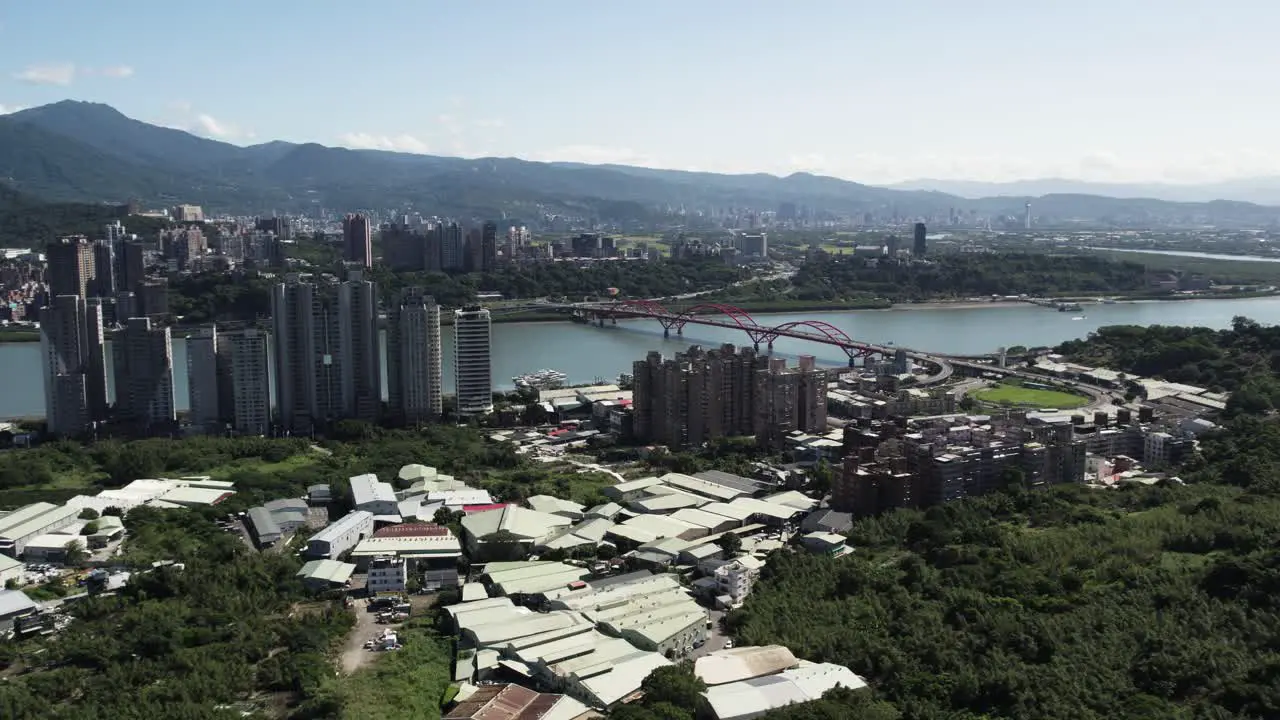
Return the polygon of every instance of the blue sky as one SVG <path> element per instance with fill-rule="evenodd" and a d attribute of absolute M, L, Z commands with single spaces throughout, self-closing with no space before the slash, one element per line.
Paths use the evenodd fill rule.
<path fill-rule="evenodd" d="M 132 117 L 242 144 L 275 139 L 469 156 L 495 155 L 734 172 L 807 170 L 871 183 L 926 177 L 998 180 L 1051 176 L 1104 180 L 1203 181 L 1280 171 L 1276 69 L 1280 67 L 1280 2 L 1260 0 L 1077 0 L 1073 2 L 982 0 L 652 0 L 642 3 L 573 0 L 458 2 L 435 0 L 222 0 L 212 3 L 160 1 L 19 0 L 0 5 L 0 109 L 9 111 L 69 98 L 106 102 Z"/>

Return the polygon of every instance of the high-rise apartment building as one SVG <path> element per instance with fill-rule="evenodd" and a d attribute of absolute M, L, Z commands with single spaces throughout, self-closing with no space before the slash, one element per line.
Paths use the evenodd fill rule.
<path fill-rule="evenodd" d="M 120 270 L 116 281 L 119 292 L 137 292 L 137 288 L 146 279 L 146 256 L 143 243 L 135 240 L 125 240 L 120 244 L 118 261 Z"/>
<path fill-rule="evenodd" d="M 286 240 L 291 238 L 292 234 L 292 226 L 289 218 L 275 217 L 268 218 L 257 218 L 255 222 L 255 229 L 260 232 L 273 234 L 278 238 Z"/>
<path fill-rule="evenodd" d="M 442 357 L 442 344 L 440 308 L 422 288 L 408 288 L 394 301 L 388 313 L 388 403 L 393 417 L 402 422 L 413 424 L 437 420 L 443 412 Z"/>
<path fill-rule="evenodd" d="M 110 238 L 96 240 L 93 246 L 94 266 L 94 277 L 89 286 L 89 294 L 94 297 L 106 298 L 114 296 L 117 290 L 116 281 L 116 272 L 115 245 Z"/>
<path fill-rule="evenodd" d="M 89 296 L 95 277 L 95 258 L 93 244 L 84 236 L 62 237 L 46 246 L 46 257 L 48 269 L 49 296 L 76 295 L 82 298 Z"/>
<path fill-rule="evenodd" d="M 113 352 L 117 415 L 137 432 L 148 434 L 171 431 L 176 424 L 171 336 L 169 327 L 155 327 L 149 318 L 129 318 L 123 329 L 116 332 L 113 341 Z"/>
<path fill-rule="evenodd" d="M 86 392 L 91 420 L 100 421 L 108 418 L 110 408 L 107 391 L 106 342 L 105 329 L 106 326 L 106 311 L 113 301 L 100 298 L 90 298 L 85 305 L 85 345 L 88 354 L 85 365 L 87 371 Z"/>
<path fill-rule="evenodd" d="M 787 368 L 784 360 L 763 355 L 749 348 L 737 349 L 730 343 L 709 352 L 696 346 L 667 360 L 655 351 L 634 365 L 633 430 L 639 440 L 658 442 L 674 448 L 700 445 L 719 437 L 754 435 L 764 444 L 779 445 L 784 436 L 794 430 L 825 430 L 825 375 L 807 358 L 799 368 Z"/>
<path fill-rule="evenodd" d="M 219 367 L 219 334 L 215 325 L 198 329 L 187 336 L 187 359 L 189 418 L 192 425 L 204 432 L 217 432 L 223 424 L 223 407 Z"/>
<path fill-rule="evenodd" d="M 918 222 L 914 224 L 912 254 L 916 257 L 924 257 L 927 250 L 927 228 L 924 222 Z"/>
<path fill-rule="evenodd" d="M 218 342 L 220 395 L 224 404 L 222 414 L 237 435 L 267 435 L 270 431 L 271 423 L 268 348 L 267 332 L 256 329 L 244 329 L 238 331 L 219 333 Z M 221 386 L 229 386 L 229 393 Z"/>
<path fill-rule="evenodd" d="M 341 347 L 340 313 L 337 283 L 326 280 L 316 283 L 302 280 L 297 274 L 288 274 L 284 282 L 274 288 L 272 298 L 274 338 L 274 362 L 276 381 L 276 408 L 281 428 L 286 433 L 309 434 L 344 415 L 342 362 L 346 356 Z"/>
<path fill-rule="evenodd" d="M 343 417 L 374 422 L 378 420 L 381 407 L 381 359 L 378 328 L 378 297 L 376 284 L 364 279 L 360 270 L 351 270 L 339 289 L 339 347 L 343 356 L 341 363 L 342 377 Z"/>
<path fill-rule="evenodd" d="M 491 413 L 493 409 L 491 364 L 492 356 L 491 319 L 488 310 L 477 306 L 470 306 L 454 311 L 455 357 L 454 367 L 457 410 L 460 415 L 467 416 Z"/>
<path fill-rule="evenodd" d="M 372 267 L 373 262 L 372 239 L 372 229 L 370 217 L 360 214 L 347 214 L 343 220 L 343 235 L 344 261 L 361 265 L 365 267 Z"/>
<path fill-rule="evenodd" d="M 76 295 L 63 295 L 52 298 L 50 304 L 41 310 L 41 350 L 43 363 L 47 429 L 51 434 L 59 436 L 78 436 L 88 431 L 95 420 L 102 419 L 105 414 L 105 365 L 100 308 L 91 309 L 82 298 Z"/>
<path fill-rule="evenodd" d="M 481 231 L 480 257 L 477 269 L 486 272 L 492 271 L 497 265 L 497 250 L 498 244 L 496 223 L 490 221 L 483 224 Z"/>
<path fill-rule="evenodd" d="M 448 271 L 459 271 L 464 269 L 466 263 L 464 230 L 457 222 L 440 223 L 436 230 L 439 238 L 441 269 Z"/>

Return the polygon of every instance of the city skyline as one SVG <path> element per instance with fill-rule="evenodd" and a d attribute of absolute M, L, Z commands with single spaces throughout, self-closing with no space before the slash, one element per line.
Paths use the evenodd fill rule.
<path fill-rule="evenodd" d="M 128 14 L 84 1 L 51 7 L 27 4 L 0 12 L 0 36 L 9 50 L 0 83 L 0 113 L 70 98 L 107 102 L 133 117 L 240 144 L 280 140 L 471 157 L 501 156 L 726 172 L 814 172 L 872 184 L 926 178 L 1002 181 L 1048 177 L 1117 182 L 1204 182 L 1269 174 L 1280 161 L 1280 142 L 1265 128 L 1275 104 L 1260 88 L 1279 53 L 1265 35 L 1280 9 L 1254 0 L 1236 0 L 1209 12 L 1184 0 L 1152 6 L 1131 0 L 1047 8 L 996 0 L 977 8 L 930 1 L 899 9 L 820 1 L 789 15 L 757 1 L 735 4 L 734 12 L 658 1 L 642 9 L 569 3 L 548 9 L 509 3 L 478 9 L 388 2 L 377 8 L 398 27 L 447 27 L 482 37 L 481 50 L 445 67 L 392 42 L 371 53 L 329 53 L 325 42 L 269 43 L 245 28 L 277 28 L 287 37 L 326 38 L 352 21 L 332 2 L 231 3 L 217 14 L 185 18 L 167 5 L 145 1 Z M 161 43 L 102 43 L 119 32 L 160 37 L 186 19 L 220 41 L 218 53 L 172 53 Z M 619 52 L 619 27 L 654 51 Z M 368 19 L 351 31 L 373 45 L 380 30 Z M 357 88 L 361 102 L 339 101 L 344 88 Z M 55 32 L 63 41 L 52 51 L 43 40 Z"/>

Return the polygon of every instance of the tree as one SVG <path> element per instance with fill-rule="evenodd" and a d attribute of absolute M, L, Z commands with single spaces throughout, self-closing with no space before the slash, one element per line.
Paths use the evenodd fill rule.
<path fill-rule="evenodd" d="M 74 539 L 64 544 L 64 553 L 63 564 L 67 566 L 74 567 L 82 565 L 89 558 L 88 554 L 79 540 Z"/>
<path fill-rule="evenodd" d="M 695 709 L 701 700 L 701 693 L 707 689 L 705 683 L 693 673 L 693 663 L 687 661 L 682 663 L 657 668 L 647 676 L 641 684 L 645 705 L 650 706 L 662 703 L 668 703 L 680 708 Z"/>
<path fill-rule="evenodd" d="M 727 558 L 731 558 L 741 552 L 742 546 L 742 540 L 735 534 L 731 532 L 727 532 L 720 537 L 717 541 L 717 545 L 721 548 Z"/>
<path fill-rule="evenodd" d="M 89 536 L 99 532 L 99 524 L 96 520 L 92 520 L 84 525 L 80 532 L 80 536 Z"/>
<path fill-rule="evenodd" d="M 82 509 L 78 516 L 78 519 L 85 520 L 95 520 L 99 518 L 99 513 L 93 508 L 86 507 Z"/>

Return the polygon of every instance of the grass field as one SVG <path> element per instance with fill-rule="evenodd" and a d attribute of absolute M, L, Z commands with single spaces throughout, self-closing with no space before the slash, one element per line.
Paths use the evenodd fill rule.
<path fill-rule="evenodd" d="M 1087 397 L 1063 391 L 1024 387 L 1019 381 L 1007 381 L 973 393 L 975 399 L 982 402 L 1003 406 L 1066 409 L 1080 407 L 1090 402 Z"/>

